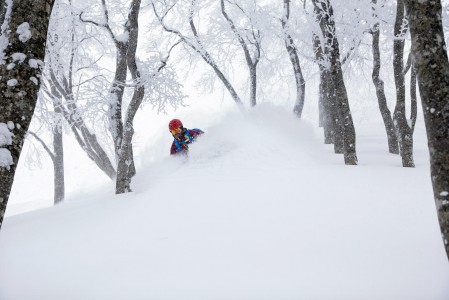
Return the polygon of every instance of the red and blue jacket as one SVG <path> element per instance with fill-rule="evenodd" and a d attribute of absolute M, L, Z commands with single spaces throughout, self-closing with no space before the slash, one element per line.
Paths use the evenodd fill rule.
<path fill-rule="evenodd" d="M 173 155 L 182 153 L 186 154 L 188 151 L 188 144 L 190 144 L 196 141 L 197 137 L 204 133 L 202 130 L 196 128 L 194 129 L 183 129 L 183 133 L 180 137 L 180 138 L 175 137 L 170 150 L 170 154 Z"/>

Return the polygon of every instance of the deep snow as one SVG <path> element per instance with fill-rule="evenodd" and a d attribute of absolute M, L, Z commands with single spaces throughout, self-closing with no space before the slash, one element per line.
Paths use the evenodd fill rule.
<path fill-rule="evenodd" d="M 399 156 L 388 154 L 385 134 L 381 124 L 357 126 L 359 166 L 345 166 L 341 155 L 334 154 L 331 146 L 323 144 L 320 130 L 305 121 L 297 120 L 285 109 L 268 105 L 260 105 L 245 115 L 232 109 L 226 114 L 210 116 L 201 115 L 185 125 L 203 129 L 207 133 L 192 147 L 188 158 L 169 158 L 170 137 L 166 131 L 147 140 L 138 137 L 138 173 L 133 182 L 134 193 L 114 196 L 112 183 L 106 183 L 60 205 L 6 218 L 0 234 L 0 300 L 86 300 L 243 299 L 422 300 L 449 300 L 449 265 L 442 244 L 432 194 L 424 129 L 419 122 L 415 136 L 415 169 L 401 168 Z"/>

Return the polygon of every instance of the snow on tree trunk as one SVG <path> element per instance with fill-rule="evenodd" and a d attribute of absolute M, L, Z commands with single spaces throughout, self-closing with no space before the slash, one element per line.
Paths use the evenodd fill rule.
<path fill-rule="evenodd" d="M 122 114 L 122 106 L 127 70 L 126 56 L 128 49 L 128 42 L 115 41 L 116 43 L 116 68 L 113 82 L 110 89 L 109 110 L 108 114 L 109 120 L 109 127 L 114 143 L 116 162 L 119 158 L 119 153 L 122 142 L 123 129 Z"/>
<path fill-rule="evenodd" d="M 2 19 L 0 43 L 0 112 L 0 124 L 7 124 L 13 135 L 11 143 L 0 143 L 0 153 L 9 153 L 12 159 L 10 163 L 4 163 L 0 165 L 0 228 L 2 223 L 23 144 L 35 107 L 40 84 L 39 79 L 41 75 L 41 66 L 44 59 L 48 25 L 52 8 L 54 1 L 46 0 L 13 0 L 7 0 L 2 8 Z"/>
<path fill-rule="evenodd" d="M 398 138 L 400 154 L 401 154 L 403 167 L 414 167 L 413 154 L 413 136 L 411 128 L 408 124 L 406 115 L 405 92 L 405 82 L 403 69 L 404 37 L 407 30 L 404 20 L 405 16 L 403 0 L 397 0 L 397 8 L 396 19 L 394 29 L 395 40 L 394 41 L 394 48 L 393 65 L 396 90 L 396 104 L 393 116 L 394 123 L 396 130 L 396 134 Z"/>
<path fill-rule="evenodd" d="M 449 259 L 449 64 L 442 24 L 442 8 L 440 0 L 417 1 L 405 0 L 412 40 L 412 50 L 414 65 L 416 69 L 427 134 L 430 157 L 431 177 L 438 216 L 445 249 Z"/>
<path fill-rule="evenodd" d="M 138 19 L 140 8 L 141 0 L 132 0 L 130 12 L 128 16 L 127 27 L 126 29 L 129 33 L 127 58 L 126 56 L 127 64 L 135 84 L 137 85 L 134 90 L 133 96 L 127 110 L 126 118 L 124 124 L 123 136 L 121 138 L 121 142 L 118 160 L 117 171 L 116 190 L 116 194 L 119 194 L 131 191 L 131 179 L 136 173 L 134 162 L 132 143 L 132 138 L 134 134 L 133 121 L 139 107 L 143 100 L 145 93 L 145 88 L 141 81 L 141 77 L 136 60 L 136 52 L 138 40 L 138 33 L 139 29 L 138 24 Z"/>
<path fill-rule="evenodd" d="M 379 43 L 379 38 L 380 34 L 379 27 L 379 23 L 374 25 L 372 33 L 372 42 L 373 64 L 372 80 L 374 84 L 378 101 L 380 112 L 383 120 L 387 135 L 388 144 L 389 152 L 395 154 L 399 154 L 398 142 L 391 113 L 388 107 L 385 93 L 384 88 L 384 83 L 380 76 L 381 60 L 380 56 Z M 373 1 L 374 4 L 378 1 Z"/>
<path fill-rule="evenodd" d="M 350 110 L 346 88 L 344 82 L 341 66 L 338 40 L 335 31 L 336 29 L 333 17 L 333 9 L 328 0 L 314 0 L 313 2 L 315 15 L 321 29 L 321 33 L 323 37 L 323 44 L 325 59 L 322 63 L 322 67 L 325 71 L 326 85 L 329 92 L 329 97 L 335 105 L 334 107 L 337 113 L 335 121 L 336 122 L 334 143 L 336 152 L 342 150 L 338 147 L 342 144 L 345 164 L 350 165 L 357 165 L 356 146 L 355 131 Z"/>
<path fill-rule="evenodd" d="M 330 96 L 331 92 L 331 88 L 330 88 L 332 80 L 329 76 L 329 73 L 327 69 L 327 51 L 317 35 L 314 35 L 313 40 L 316 59 L 318 63 L 320 71 L 319 98 L 320 96 L 319 104 L 322 110 L 321 113 L 321 119 L 323 124 L 325 144 L 334 144 L 334 153 L 343 153 L 342 139 L 339 131 L 337 130 L 338 126 L 337 122 L 340 118 L 336 109 L 335 98 Z"/>
<path fill-rule="evenodd" d="M 125 124 L 123 133 L 121 149 L 120 150 L 120 155 L 118 161 L 117 169 L 116 190 L 116 194 L 120 194 L 133 191 L 131 189 L 131 179 L 136 173 L 134 165 L 133 151 L 132 144 L 132 139 L 134 132 L 132 121 L 128 120 Z M 135 91 L 135 96 L 144 98 L 143 97 L 144 93 L 139 91 Z M 143 90 L 143 87 L 139 88 Z M 139 96 L 136 94 L 140 94 Z"/>
<path fill-rule="evenodd" d="M 325 88 L 326 80 L 322 78 L 324 78 L 323 72 L 320 72 L 319 95 L 319 100 L 320 104 L 319 104 L 321 112 L 321 119 L 323 127 L 324 133 L 324 144 L 334 144 L 334 134 L 333 134 L 335 122 L 332 122 L 333 118 L 331 112 L 330 103 L 326 91 L 326 86 Z"/>

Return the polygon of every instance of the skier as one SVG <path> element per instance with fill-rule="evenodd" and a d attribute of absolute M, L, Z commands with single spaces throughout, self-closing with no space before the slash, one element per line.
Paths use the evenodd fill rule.
<path fill-rule="evenodd" d="M 181 154 L 187 154 L 188 150 L 188 144 L 195 142 L 197 137 L 204 133 L 202 130 L 196 128 L 194 129 L 188 129 L 184 128 L 182 122 L 178 119 L 174 119 L 169 122 L 169 129 L 174 139 L 170 151 L 170 155 Z"/>

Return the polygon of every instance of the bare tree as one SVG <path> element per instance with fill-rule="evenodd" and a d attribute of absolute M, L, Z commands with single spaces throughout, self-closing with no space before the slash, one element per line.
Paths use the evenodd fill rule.
<path fill-rule="evenodd" d="M 327 115 L 326 119 L 331 121 L 329 125 L 333 125 L 332 132 L 334 136 L 333 140 L 335 147 L 336 153 L 343 152 L 345 164 L 350 165 L 357 165 L 355 131 L 349 106 L 348 98 L 342 72 L 341 66 L 338 40 L 335 33 L 335 23 L 333 15 L 333 9 L 328 0 L 313 0 L 314 10 L 317 22 L 320 26 L 322 40 L 315 34 L 315 48 L 319 59 L 320 69 L 323 75 L 321 85 L 324 89 L 325 98 L 324 99 L 327 104 L 323 105 L 324 110 Z"/>
<path fill-rule="evenodd" d="M 39 142 L 51 159 L 53 164 L 54 174 L 54 203 L 55 205 L 63 201 L 65 197 L 64 161 L 63 140 L 63 134 L 61 126 L 57 126 L 52 130 L 53 142 L 53 151 L 47 146 L 46 142 L 41 139 L 37 134 L 31 131 L 27 132 Z M 58 110 L 55 106 L 55 112 Z"/>
<path fill-rule="evenodd" d="M 54 74 L 54 70 L 50 69 L 50 74 L 49 85 L 52 87 L 49 96 L 63 99 L 65 103 L 61 103 L 61 109 L 64 118 L 68 123 L 78 143 L 82 149 L 93 162 L 111 179 L 116 179 L 116 172 L 114 167 L 106 152 L 101 145 L 96 135 L 90 131 L 84 119 L 79 113 L 79 109 L 74 98 L 73 89 L 73 82 L 69 81 L 62 75 L 65 84 L 61 84 Z"/>
<path fill-rule="evenodd" d="M 189 8 L 188 21 L 191 32 L 194 37 L 189 37 L 178 30 L 170 27 L 166 24 L 164 20 L 168 13 L 173 9 L 174 5 L 168 6 L 166 2 L 162 1 L 165 11 L 163 12 L 158 12 L 154 0 L 152 3 L 153 10 L 159 22 L 165 31 L 174 34 L 185 44 L 199 54 L 204 61 L 211 67 L 217 76 L 222 82 L 230 94 L 234 101 L 239 107 L 244 107 L 241 99 L 231 83 L 220 68 L 211 55 L 204 46 L 201 40 L 194 22 L 193 17 L 193 9 L 196 0 L 192 0 Z"/>
<path fill-rule="evenodd" d="M 389 152 L 395 154 L 399 154 L 398 141 L 392 116 L 387 104 L 387 101 L 384 88 L 384 81 L 380 78 L 381 60 L 380 51 L 379 47 L 380 31 L 380 27 L 379 22 L 376 22 L 371 30 L 372 40 L 373 67 L 372 76 L 372 80 L 374 84 L 376 91 L 380 112 L 383 120 L 387 135 L 388 144 Z M 374 18 L 377 19 L 378 17 L 376 11 L 377 0 L 373 0 Z"/>
<path fill-rule="evenodd" d="M 305 97 L 305 81 L 302 72 L 299 59 L 298 50 L 292 37 L 290 33 L 290 27 L 289 23 L 290 17 L 290 0 L 284 0 L 284 14 L 281 20 L 283 31 L 283 35 L 284 41 L 290 60 L 292 64 L 295 78 L 296 86 L 296 99 L 293 111 L 298 118 L 301 118 L 302 113 L 304 105 Z"/>
<path fill-rule="evenodd" d="M 2 224 L 22 147 L 36 105 L 37 93 L 39 89 L 41 73 L 40 67 L 44 59 L 48 25 L 54 1 L 48 0 L 35 0 L 31 1 L 19 0 L 8 2 L 2 2 L 0 19 L 2 20 L 0 41 L 0 90 L 2 101 L 0 101 L 0 124 L 3 129 L 0 134 L 0 154 L 5 158 L 0 165 L 0 228 Z M 6 139 L 5 127 L 14 135 Z"/>
<path fill-rule="evenodd" d="M 327 50 L 323 49 L 321 41 L 318 35 L 314 35 L 313 39 L 314 43 L 314 48 L 316 59 L 320 70 L 319 93 L 319 114 L 320 126 L 322 126 L 324 131 L 324 144 L 334 144 L 334 149 L 335 153 L 343 153 L 343 140 L 341 136 L 341 131 L 336 129 L 340 126 L 337 122 L 340 118 L 337 111 L 335 97 L 331 97 L 332 91 L 332 85 L 330 85 L 329 72 L 327 60 Z"/>
<path fill-rule="evenodd" d="M 125 27 L 126 32 L 128 32 L 127 51 L 125 58 L 128 67 L 130 71 L 135 84 L 134 91 L 131 102 L 129 105 L 124 123 L 124 127 L 120 141 L 120 146 L 118 154 L 117 169 L 116 193 L 119 194 L 131 191 L 131 179 L 136 173 L 134 165 L 134 161 L 132 145 L 132 138 L 134 133 L 133 120 L 138 108 L 142 102 L 145 94 L 145 88 L 141 81 L 141 77 L 139 69 L 136 62 L 136 54 L 138 38 L 138 33 L 139 29 L 138 24 L 138 18 L 141 4 L 141 0 L 133 0 Z"/>
<path fill-rule="evenodd" d="M 104 22 L 98 22 L 91 20 L 87 20 L 83 18 L 83 14 L 80 14 L 80 18 L 83 22 L 92 24 L 105 29 L 111 37 L 116 49 L 116 65 L 114 78 L 109 91 L 109 110 L 108 114 L 109 120 L 109 128 L 114 144 L 116 161 L 118 161 L 122 140 L 123 130 L 122 113 L 123 97 L 127 73 L 127 54 L 129 46 L 129 32 L 127 27 L 125 27 L 123 33 L 117 36 L 113 31 L 109 23 L 109 12 L 105 0 L 101 0 L 102 7 L 102 11 L 104 18 Z"/>
<path fill-rule="evenodd" d="M 407 23 L 404 8 L 404 0 L 397 0 L 397 6 L 396 19 L 394 27 L 394 36 L 395 34 L 394 47 L 393 66 L 396 89 L 396 104 L 393 116 L 394 123 L 399 144 L 399 148 L 403 167 L 414 167 L 413 154 L 413 134 L 411 126 L 408 125 L 406 114 L 405 91 L 405 85 L 403 59 L 404 49 L 404 37 L 407 31 Z"/>
<path fill-rule="evenodd" d="M 246 35 L 241 34 L 237 28 L 233 20 L 226 11 L 225 2 L 224 0 L 220 0 L 221 7 L 221 11 L 223 15 L 237 39 L 243 50 L 245 57 L 246 62 L 249 70 L 250 84 L 250 105 L 254 107 L 257 103 L 256 95 L 257 91 L 257 66 L 259 62 L 261 54 L 261 36 L 260 31 L 255 28 L 251 24 L 251 38 Z M 236 3 L 232 3 L 236 6 L 243 12 L 245 11 Z M 252 53 L 249 51 L 252 47 L 253 49 Z"/>
<path fill-rule="evenodd" d="M 449 64 L 442 23 L 442 6 L 439 0 L 424 1 L 410 0 L 405 0 L 405 5 L 409 21 L 412 40 L 412 48 L 413 62 L 416 69 L 427 134 L 430 157 L 431 178 L 433 186 L 434 197 L 445 250 L 449 259 L 449 130 Z"/>
<path fill-rule="evenodd" d="M 80 16 L 83 22 L 89 23 L 103 28 L 107 31 L 116 47 L 116 66 L 114 79 L 111 85 L 110 92 L 109 111 L 110 131 L 114 141 L 117 167 L 116 188 L 116 194 L 131 192 L 131 179 L 136 173 L 133 154 L 132 139 L 134 132 L 133 121 L 136 114 L 145 97 L 145 85 L 149 85 L 156 76 L 165 67 L 171 51 L 176 44 L 171 47 L 169 53 L 160 63 L 160 64 L 152 74 L 142 76 L 142 71 L 136 58 L 136 54 L 138 42 L 138 34 L 139 30 L 138 21 L 140 10 L 141 0 L 131 0 L 129 12 L 126 19 L 122 35 L 115 35 L 109 22 L 109 11 L 107 8 L 105 0 L 102 0 L 102 11 L 106 22 L 102 23 L 91 20 L 87 20 Z M 126 111 L 123 106 L 123 100 L 124 92 L 126 87 L 133 88 L 133 95 Z M 132 79 L 132 84 L 125 83 L 129 68 Z M 164 85 L 158 89 L 164 89 L 168 94 L 168 90 Z"/>
<path fill-rule="evenodd" d="M 65 180 L 64 155 L 63 132 L 63 126 L 62 122 L 64 109 L 61 98 L 59 97 L 55 86 L 52 86 L 51 100 L 53 108 L 55 122 L 51 126 L 53 150 L 50 149 L 42 139 L 38 135 L 31 131 L 27 132 L 31 135 L 40 143 L 52 160 L 54 172 L 54 203 L 55 205 L 63 201 L 65 197 Z M 45 89 L 45 83 L 42 88 Z"/>
<path fill-rule="evenodd" d="M 97 135 L 92 132 L 88 127 L 78 104 L 76 94 L 82 85 L 93 81 L 102 77 L 98 74 L 86 79 L 75 85 L 75 75 L 81 70 L 90 68 L 92 62 L 88 62 L 86 67 L 85 65 L 75 67 L 75 61 L 79 56 L 78 51 L 81 47 L 82 42 L 89 39 L 85 37 L 77 38 L 75 32 L 77 25 L 75 21 L 76 16 L 72 12 L 69 20 L 65 20 L 71 25 L 69 35 L 61 34 L 56 28 L 49 36 L 49 46 L 46 64 L 45 79 L 45 83 L 43 91 L 47 98 L 59 101 L 57 107 L 61 110 L 63 117 L 69 125 L 77 141 L 81 148 L 87 155 L 109 178 L 116 179 L 116 171 L 106 151 L 98 140 Z M 62 23 L 58 21 L 51 27 L 56 27 Z M 72 5 L 69 0 L 70 10 Z M 64 6 L 60 9 L 64 10 Z"/>

